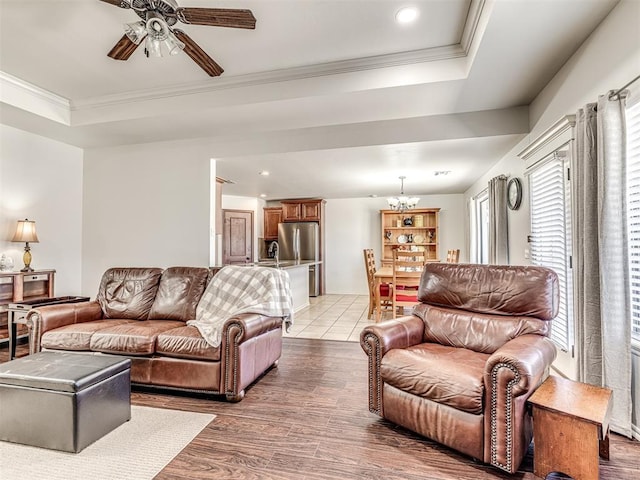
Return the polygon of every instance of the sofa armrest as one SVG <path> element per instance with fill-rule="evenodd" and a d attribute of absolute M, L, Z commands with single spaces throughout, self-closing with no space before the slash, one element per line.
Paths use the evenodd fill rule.
<path fill-rule="evenodd" d="M 556 348 L 547 337 L 532 334 L 519 336 L 508 342 L 491 355 L 486 362 L 484 374 L 486 412 L 485 413 L 485 461 L 495 466 L 511 473 L 515 472 L 526 452 L 532 436 L 530 418 L 526 412 L 526 401 L 535 390 L 548 375 L 549 368 L 556 355 Z"/>
<path fill-rule="evenodd" d="M 229 401 L 240 401 L 244 395 L 244 384 L 264 370 L 259 366 L 263 362 L 271 364 L 280 356 L 282 335 L 270 333 L 281 328 L 283 323 L 283 317 L 271 317 L 253 313 L 243 313 L 235 316 L 227 320 L 223 327 L 221 343 L 222 373 L 222 391 Z M 258 349 L 262 353 L 256 353 L 256 345 L 266 348 L 266 352 Z M 268 361 L 263 358 L 267 353 Z"/>
<path fill-rule="evenodd" d="M 283 318 L 279 317 L 272 317 L 254 313 L 244 313 L 232 317 L 226 321 L 223 327 L 222 340 L 223 344 L 227 340 L 231 340 L 237 344 L 239 344 L 264 333 L 282 326 Z"/>
<path fill-rule="evenodd" d="M 365 327 L 360 335 L 360 343 L 368 358 L 369 398 L 369 410 L 383 417 L 382 404 L 382 391 L 383 383 L 380 377 L 380 367 L 382 358 L 389 350 L 405 348 L 423 343 L 425 323 L 417 316 L 411 315 L 383 322 Z"/>
<path fill-rule="evenodd" d="M 41 341 L 42 335 L 46 332 L 66 325 L 102 319 L 102 309 L 97 301 L 86 302 L 62 304 L 46 306 L 30 310 L 27 314 L 26 319 L 26 323 L 29 328 L 30 334 L 30 354 L 41 351 Z"/>

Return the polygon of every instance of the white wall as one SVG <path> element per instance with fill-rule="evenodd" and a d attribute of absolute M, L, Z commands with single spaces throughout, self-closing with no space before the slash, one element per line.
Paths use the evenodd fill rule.
<path fill-rule="evenodd" d="M 562 117 L 574 113 L 584 104 L 596 101 L 598 96 L 606 93 L 610 90 L 619 88 L 637 76 L 640 71 L 640 31 L 638 27 L 640 16 L 640 3 L 636 0 L 622 0 L 536 98 L 530 107 L 531 132 L 524 140 L 504 157 L 486 174 L 465 193 L 465 201 L 485 188 L 489 178 L 501 173 L 522 177 L 525 162 L 515 155 Z M 511 263 L 528 263 L 523 253 L 527 247 L 526 235 L 529 231 L 529 214 L 527 185 L 524 181 L 523 207 L 517 212 L 510 212 L 509 227 Z M 640 352 L 635 350 L 632 359 L 635 382 L 633 387 L 634 403 L 634 424 L 638 424 L 640 415 Z M 575 375 L 575 368 L 569 367 L 561 373 L 571 376 Z M 636 428 L 636 432 L 640 437 L 640 430 Z"/>
<path fill-rule="evenodd" d="M 102 273 L 109 267 L 122 266 L 139 266 L 164 267 L 181 265 L 190 266 L 209 266 L 211 236 L 213 232 L 210 191 L 211 185 L 210 176 L 211 162 L 206 149 L 168 143 L 87 150 L 85 154 L 83 213 L 82 289 L 84 294 L 95 296 Z"/>
<path fill-rule="evenodd" d="M 327 294 L 355 294 L 368 295 L 363 255 L 363 249 L 373 247 L 378 265 L 380 267 L 381 250 L 380 210 L 388 207 L 383 198 L 349 198 L 347 199 L 328 199 L 325 208 L 325 228 L 326 256 L 325 261 Z M 468 261 L 464 249 L 464 226 L 461 220 L 464 216 L 463 195 L 432 195 L 420 197 L 419 208 L 440 208 L 440 257 L 445 258 L 447 249 L 461 248 L 461 261 Z"/>
<path fill-rule="evenodd" d="M 83 163 L 83 153 L 81 149 L 0 124 L 0 252 L 11 256 L 14 261 L 14 270 L 19 270 L 24 266 L 22 259 L 24 243 L 11 243 L 17 220 L 27 218 L 35 221 L 39 243 L 30 244 L 33 257 L 31 266 L 35 269 L 56 268 L 55 295 L 78 295 L 81 289 L 82 185 Z"/>
<path fill-rule="evenodd" d="M 562 117 L 569 114 L 574 114 L 584 104 L 596 101 L 598 96 L 624 85 L 640 73 L 640 30 L 637 23 L 640 18 L 640 2 L 633 0 L 622 0 L 618 5 L 592 34 L 535 99 L 530 108 L 531 133 L 527 136 L 465 192 L 465 201 L 474 196 L 487 187 L 488 179 L 500 174 L 507 174 L 524 179 L 525 162 L 516 155 Z M 529 208 L 528 185 L 523 181 L 524 191 L 522 205 L 518 211 L 509 211 L 509 234 L 510 264 L 527 264 L 531 262 L 523 256 L 528 246 L 526 239 L 529 229 Z M 468 216 L 465 225 L 467 239 L 469 222 Z"/>

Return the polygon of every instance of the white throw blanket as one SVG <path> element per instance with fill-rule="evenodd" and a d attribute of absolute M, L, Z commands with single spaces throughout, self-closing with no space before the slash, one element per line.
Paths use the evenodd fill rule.
<path fill-rule="evenodd" d="M 196 327 L 207 342 L 217 348 L 221 342 L 222 327 L 229 318 L 242 313 L 254 313 L 277 317 L 283 317 L 287 332 L 293 321 L 293 314 L 289 275 L 285 270 L 263 267 L 227 266 L 219 271 L 209 283 L 198 304 L 196 311 L 196 319 L 186 323 Z"/>

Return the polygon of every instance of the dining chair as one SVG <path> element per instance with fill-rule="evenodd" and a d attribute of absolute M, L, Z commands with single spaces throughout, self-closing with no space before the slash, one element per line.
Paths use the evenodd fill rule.
<path fill-rule="evenodd" d="M 398 307 L 411 307 L 419 303 L 417 297 L 420 280 L 426 261 L 426 253 L 423 251 L 409 251 L 393 250 L 393 278 L 391 286 L 391 293 L 393 318 L 397 318 L 397 313 Z"/>
<path fill-rule="evenodd" d="M 447 257 L 446 262 L 449 263 L 458 263 L 459 261 L 460 249 L 451 249 L 447 251 Z"/>
<path fill-rule="evenodd" d="M 373 249 L 364 249 L 364 257 L 369 293 L 369 301 L 368 318 L 372 317 L 375 307 L 375 284 L 374 275 L 376 271 L 376 264 Z M 387 307 L 391 306 L 390 287 L 388 283 L 382 283 L 380 286 L 380 297 L 381 307 Z"/>

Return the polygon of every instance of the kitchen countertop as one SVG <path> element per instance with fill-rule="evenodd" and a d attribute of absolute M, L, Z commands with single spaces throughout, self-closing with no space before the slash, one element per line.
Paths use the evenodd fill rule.
<path fill-rule="evenodd" d="M 248 265 L 259 266 L 286 269 L 298 267 L 302 266 L 306 266 L 317 265 L 322 263 L 322 261 L 308 260 L 301 260 L 297 261 L 291 260 L 281 260 L 277 266 L 275 260 L 271 259 L 267 260 L 262 260 Z"/>

